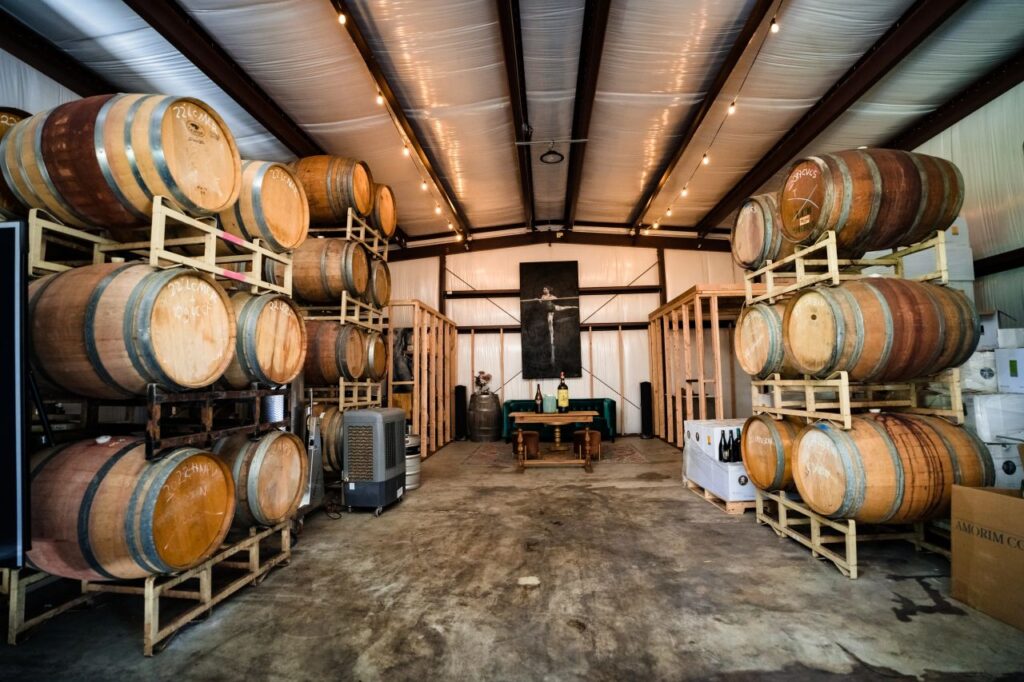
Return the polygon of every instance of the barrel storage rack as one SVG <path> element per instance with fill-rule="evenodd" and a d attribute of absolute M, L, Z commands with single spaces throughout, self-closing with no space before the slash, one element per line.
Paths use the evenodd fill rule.
<path fill-rule="evenodd" d="M 452 440 L 454 428 L 452 403 L 457 376 L 457 325 L 453 320 L 418 300 L 391 301 L 388 307 L 389 328 L 388 339 L 390 347 L 394 348 L 394 333 L 397 321 L 402 320 L 401 327 L 410 324 L 413 331 L 412 381 L 395 381 L 392 372 L 388 374 L 389 405 L 396 406 L 394 386 L 412 386 L 411 420 L 413 432 L 421 436 L 421 458 L 425 459 Z"/>
<path fill-rule="evenodd" d="M 787 415 L 802 418 L 808 423 L 825 419 L 845 430 L 852 428 L 852 416 L 859 411 L 878 409 L 942 417 L 958 425 L 965 423 L 959 367 L 935 375 L 890 383 L 860 383 L 850 381 L 847 371 L 838 372 L 824 379 L 782 379 L 780 373 L 751 383 L 753 413 L 780 419 Z M 775 303 L 810 287 L 837 286 L 842 282 L 875 276 L 904 277 L 904 260 L 915 253 L 932 250 L 934 269 L 912 279 L 945 285 L 949 283 L 945 232 L 939 231 L 924 241 L 891 250 L 891 255 L 875 258 L 838 258 L 835 231 L 826 231 L 814 245 L 796 248 L 793 254 L 745 274 L 745 305 L 762 302 Z M 832 520 L 813 511 L 795 496 L 784 492 L 770 492 L 755 488 L 755 517 L 757 524 L 770 526 L 779 537 L 789 537 L 811 550 L 813 557 L 827 559 L 845 576 L 855 580 L 859 574 L 857 543 L 871 541 L 907 541 L 919 549 L 949 557 L 948 546 L 931 542 L 935 534 L 934 523 L 890 525 L 859 524 L 855 520 Z M 890 268 L 886 275 L 864 273 L 865 269 Z"/>
<path fill-rule="evenodd" d="M 655 435 L 681 448 L 685 443 L 683 424 L 685 420 L 723 419 L 722 363 L 721 322 L 737 320 L 750 285 L 755 293 L 762 293 L 762 285 L 715 284 L 698 284 L 649 313 L 648 336 L 654 410 L 654 425 Z M 709 377 L 706 360 L 707 348 L 703 332 L 704 326 L 710 326 L 712 363 Z M 713 397 L 713 415 L 710 404 Z"/>

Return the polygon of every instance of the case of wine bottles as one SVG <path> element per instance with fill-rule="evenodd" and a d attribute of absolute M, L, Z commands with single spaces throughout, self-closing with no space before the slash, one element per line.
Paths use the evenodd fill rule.
<path fill-rule="evenodd" d="M 745 419 L 725 419 L 721 420 L 688 420 L 684 422 L 684 434 L 686 442 L 694 444 L 704 455 L 717 460 L 727 462 L 740 461 L 738 439 Z"/>

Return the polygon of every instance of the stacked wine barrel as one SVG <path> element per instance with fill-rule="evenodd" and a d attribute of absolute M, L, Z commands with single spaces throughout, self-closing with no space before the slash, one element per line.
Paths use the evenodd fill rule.
<path fill-rule="evenodd" d="M 983 486 L 995 482 L 989 450 L 969 431 L 937 417 L 898 413 L 854 414 L 850 431 L 825 422 L 806 425 L 802 419 L 756 415 L 747 420 L 741 435 L 742 457 L 751 481 L 764 491 L 796 490 L 810 509 L 827 517 L 875 523 L 909 523 L 948 515 L 952 485 Z M 898 278 L 871 277 L 800 290 L 782 302 L 749 305 L 739 314 L 735 334 L 736 359 L 743 370 L 756 378 L 823 379 L 844 371 L 852 384 L 898 382 L 929 376 L 964 363 L 974 351 L 980 338 L 979 318 L 970 300 L 956 289 Z M 794 246 L 813 244 L 826 230 L 835 230 L 840 256 L 858 256 L 870 250 L 911 245 L 949 227 L 960 211 L 964 191 L 960 170 L 946 160 L 896 150 L 862 149 L 801 159 L 792 165 L 780 194 L 751 197 L 741 209 L 732 233 L 735 262 L 752 271 L 792 253 Z"/>
<path fill-rule="evenodd" d="M 374 182 L 370 169 L 364 162 L 355 159 L 326 155 L 319 155 L 299 159 L 291 165 L 308 196 L 310 217 L 314 225 L 338 226 L 346 224 L 349 209 L 384 237 L 385 241 L 393 236 L 397 228 L 397 209 L 394 195 L 390 186 Z"/>

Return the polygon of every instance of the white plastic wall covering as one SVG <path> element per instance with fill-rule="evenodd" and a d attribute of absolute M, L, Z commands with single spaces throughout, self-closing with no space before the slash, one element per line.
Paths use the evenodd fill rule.
<path fill-rule="evenodd" d="M 438 302 L 439 276 L 438 271 L 440 259 L 436 257 L 393 262 L 389 264 L 392 285 L 391 292 L 391 300 L 420 300 L 430 307 L 438 309 Z"/>
<path fill-rule="evenodd" d="M 519 0 L 525 77 L 528 105 L 528 121 L 533 128 L 533 141 L 567 140 L 571 137 L 572 123 L 585 2 L 581 0 L 552 3 L 548 0 Z M 539 162 L 539 156 L 547 150 L 548 146 L 532 146 L 531 151 L 536 220 L 562 220 L 568 168 L 568 161 L 558 164 L 547 164 Z M 554 148 L 569 158 L 569 144 L 557 144 Z"/>
<path fill-rule="evenodd" d="M 580 302 L 581 328 L 590 324 L 607 323 L 646 322 L 651 311 L 659 306 L 659 294 L 633 294 L 581 295 Z M 461 327 L 504 325 L 519 325 L 520 315 L 520 303 L 518 298 L 508 297 L 496 297 L 491 299 L 477 298 L 465 299 L 459 298 L 447 300 L 447 314 Z"/>
<path fill-rule="evenodd" d="M 716 252 L 672 249 L 665 251 L 666 293 L 668 301 L 683 293 L 698 283 L 742 283 L 744 271 L 735 265 L 730 252 Z"/>
<path fill-rule="evenodd" d="M 294 156 L 235 102 L 144 21 L 119 0 L 4 0 L 5 9 L 75 59 L 126 92 L 161 93 L 195 97 L 212 106 L 228 125 L 244 158 L 275 160 L 290 160 Z M 56 99 L 44 109 L 62 103 Z"/>
<path fill-rule="evenodd" d="M 678 142 L 676 131 L 700 102 L 752 8 L 755 0 L 626 0 L 612 3 L 600 66 L 577 212 L 578 220 L 626 222 L 651 176 Z"/>
<path fill-rule="evenodd" d="M 663 215 L 671 201 L 674 213 L 663 224 L 689 226 L 695 225 L 747 171 L 755 165 L 763 156 L 891 26 L 914 0 L 786 0 L 778 16 L 780 31 L 767 37 L 760 54 L 750 67 L 766 25 L 757 33 L 671 177 L 646 216 L 647 223 Z M 678 195 L 705 152 L 709 152 L 709 165 L 700 168 L 689 184 L 687 198 Z M 738 111 L 730 117 L 726 112 L 729 104 L 735 97 Z M 741 91 L 737 92 L 749 66 L 749 74 Z"/>
<path fill-rule="evenodd" d="M 359 158 L 368 163 L 375 181 L 390 185 L 395 193 L 399 225 L 407 234 L 414 235 L 442 231 L 451 215 L 434 215 L 434 204 L 444 205 L 434 186 L 423 192 L 419 185 L 425 177 L 411 157 L 402 155 L 403 139 L 385 107 L 376 104 L 377 88 L 351 37 L 339 23 L 330 1 L 282 0 L 255 2 L 248 0 L 180 0 L 184 8 L 296 123 L 305 129 L 328 153 Z"/>
<path fill-rule="evenodd" d="M 386 3 L 352 2 L 351 9 L 365 29 L 366 36 L 391 85 L 396 90 L 421 136 L 421 143 L 434 154 L 439 166 L 438 172 L 449 180 L 473 226 L 522 223 L 524 216 L 515 155 L 512 115 L 496 5 L 492 0 L 390 0 Z"/>
<path fill-rule="evenodd" d="M 0 50 L 0 106 L 13 107 L 34 114 L 64 103 L 78 99 L 78 95 L 5 51 Z"/>
<path fill-rule="evenodd" d="M 977 310 L 1000 310 L 1011 316 L 1016 321 L 1007 326 L 1024 327 L 1024 281 L 1024 267 L 989 275 L 974 281 Z"/>

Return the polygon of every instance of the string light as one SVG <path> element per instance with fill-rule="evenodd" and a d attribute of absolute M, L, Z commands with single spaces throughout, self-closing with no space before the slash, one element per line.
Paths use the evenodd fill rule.
<path fill-rule="evenodd" d="M 733 115 L 736 111 L 736 102 L 734 101 L 729 105 L 728 112 L 729 115 Z"/>
<path fill-rule="evenodd" d="M 652 226 L 654 230 L 655 230 L 659 229 L 660 225 L 659 221 L 655 221 Z"/>
<path fill-rule="evenodd" d="M 453 230 L 454 228 L 453 224 L 451 221 L 447 221 L 447 226 L 449 230 Z"/>
<path fill-rule="evenodd" d="M 463 236 L 461 233 L 457 233 L 455 238 L 457 242 L 461 242 L 463 240 Z"/>
<path fill-rule="evenodd" d="M 410 155 L 410 151 L 408 146 L 404 145 L 402 150 L 403 156 L 407 157 Z"/>
<path fill-rule="evenodd" d="M 682 197 L 686 197 L 688 194 L 688 186 L 683 186 L 685 187 L 681 190 L 680 195 Z"/>
<path fill-rule="evenodd" d="M 434 214 L 439 215 L 443 212 L 442 211 L 441 207 L 437 204 L 435 204 Z"/>
<path fill-rule="evenodd" d="M 673 212 L 671 207 L 669 207 L 666 211 L 666 217 L 671 217 Z"/>
<path fill-rule="evenodd" d="M 642 231 L 642 235 L 644 236 L 648 236 L 649 234 L 649 230 L 645 229 Z"/>
<path fill-rule="evenodd" d="M 711 162 L 707 153 L 704 153 L 702 161 L 703 165 L 707 165 Z"/>
<path fill-rule="evenodd" d="M 779 25 L 775 17 L 773 17 L 770 23 L 770 29 L 771 33 L 778 33 L 780 29 Z"/>
<path fill-rule="evenodd" d="M 384 105 L 384 98 L 383 96 L 379 91 L 376 97 L 376 104 L 380 106 Z"/>
<path fill-rule="evenodd" d="M 341 12 L 338 16 L 338 23 L 344 26 L 347 22 L 347 18 L 345 14 Z"/>
<path fill-rule="evenodd" d="M 420 187 L 422 191 L 427 191 L 428 187 L 427 181 L 423 180 L 425 181 L 421 181 Z"/>

